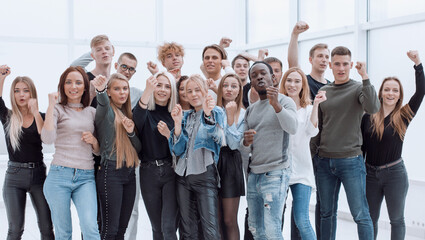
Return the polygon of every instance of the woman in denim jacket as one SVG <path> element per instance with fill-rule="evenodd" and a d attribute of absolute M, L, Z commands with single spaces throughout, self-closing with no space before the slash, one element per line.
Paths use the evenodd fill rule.
<path fill-rule="evenodd" d="M 216 107 L 214 99 L 208 95 L 208 89 L 205 82 L 200 75 L 191 75 L 185 84 L 186 95 L 191 105 L 194 109 L 189 111 L 184 114 L 180 105 L 176 105 L 171 114 L 174 121 L 175 128 L 171 131 L 171 135 L 169 139 L 170 148 L 175 155 L 179 158 L 175 170 L 177 174 L 177 200 L 180 208 L 181 222 L 181 232 L 184 239 L 198 239 L 198 233 L 194 226 L 197 226 L 197 215 L 199 214 L 204 239 L 220 239 L 218 215 L 218 191 L 219 179 L 216 166 L 219 158 L 220 147 L 225 144 L 225 140 L 223 131 L 224 113 L 221 108 Z"/>

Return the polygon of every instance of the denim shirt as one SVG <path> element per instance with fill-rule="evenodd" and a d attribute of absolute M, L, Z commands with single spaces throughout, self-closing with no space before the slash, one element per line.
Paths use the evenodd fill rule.
<path fill-rule="evenodd" d="M 223 130 L 224 128 L 224 121 L 225 115 L 222 109 L 218 107 L 214 107 L 212 111 L 213 117 L 215 123 L 214 125 L 210 125 L 205 122 L 203 110 L 201 115 L 201 125 L 200 125 L 195 139 L 194 150 L 204 148 L 212 152 L 213 152 L 214 158 L 215 163 L 218 163 L 220 148 L 226 144 L 226 139 L 225 139 Z M 175 136 L 174 133 L 174 129 L 171 130 L 169 141 L 169 146 L 172 152 L 176 156 L 180 158 L 184 158 L 186 154 L 187 148 L 188 138 L 188 134 L 186 130 L 186 124 L 188 116 L 195 110 L 190 110 L 184 113 L 182 124 L 182 132 L 175 142 L 174 140 Z"/>
<path fill-rule="evenodd" d="M 245 113 L 245 109 L 241 108 L 237 122 L 236 121 L 230 126 L 228 126 L 227 121 L 227 116 L 225 113 L 225 120 L 224 118 L 225 127 L 224 131 L 226 139 L 227 144 L 230 149 L 235 150 L 239 149 L 240 145 L 240 142 L 243 136 L 244 130 L 245 121 L 244 120 Z"/>

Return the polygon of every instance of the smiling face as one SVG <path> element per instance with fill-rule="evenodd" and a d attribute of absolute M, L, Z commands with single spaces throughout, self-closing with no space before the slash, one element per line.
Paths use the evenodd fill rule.
<path fill-rule="evenodd" d="M 240 87 L 239 82 L 236 78 L 232 77 L 228 77 L 224 80 L 222 90 L 223 95 L 222 95 L 225 102 L 235 101 L 235 100 L 238 96 L 240 93 Z"/>
<path fill-rule="evenodd" d="M 14 95 L 16 103 L 18 106 L 19 107 L 27 107 L 28 105 L 28 101 L 31 97 L 31 93 L 29 88 L 27 84 L 23 82 L 19 82 L 15 85 L 14 90 Z"/>
<path fill-rule="evenodd" d="M 203 62 L 206 72 L 211 75 L 214 75 L 220 72 L 221 70 L 221 62 L 222 58 L 220 53 L 216 50 L 212 48 L 208 48 L 204 53 Z"/>
<path fill-rule="evenodd" d="M 70 103 L 80 103 L 85 90 L 84 80 L 83 77 L 80 72 L 74 71 L 68 74 L 65 80 L 64 87 L 64 92 L 67 97 L 67 102 Z"/>
<path fill-rule="evenodd" d="M 196 111 L 200 110 L 204 101 L 205 96 L 206 98 L 206 94 L 204 91 L 201 87 L 201 86 L 197 84 L 194 80 L 188 80 L 188 82 L 186 84 L 186 96 L 191 106 L 195 108 Z"/>
<path fill-rule="evenodd" d="M 179 54 L 178 52 L 171 51 L 166 54 L 164 59 L 162 63 L 163 65 L 167 70 L 168 71 L 175 69 L 181 69 L 184 62 L 183 59 L 183 57 L 180 52 Z"/>
<path fill-rule="evenodd" d="M 273 84 L 273 86 L 278 87 L 283 74 L 282 72 L 282 68 L 279 62 L 270 62 L 269 64 L 272 68 L 273 69 L 273 73 L 275 76 Z"/>
<path fill-rule="evenodd" d="M 386 107 L 395 108 L 395 107 L 398 102 L 400 98 L 400 87 L 399 83 L 395 80 L 388 80 L 383 83 L 383 86 L 381 92 L 381 96 L 383 103 Z"/>
<path fill-rule="evenodd" d="M 299 98 L 299 95 L 302 89 L 302 76 L 296 71 L 292 72 L 291 72 L 286 79 L 284 84 L 287 95 L 292 98 Z"/>
<path fill-rule="evenodd" d="M 252 85 L 259 95 L 264 95 L 267 93 L 266 88 L 270 86 L 273 86 L 274 74 L 271 74 L 269 68 L 263 63 L 259 63 L 254 65 L 249 73 Z"/>
<path fill-rule="evenodd" d="M 97 64 L 101 64 L 104 65 L 111 64 L 113 56 L 114 56 L 114 48 L 110 42 L 108 41 L 103 41 L 92 47 L 91 55 L 94 60 L 95 60 Z"/>
<path fill-rule="evenodd" d="M 351 61 L 351 57 L 348 55 L 334 55 L 331 60 L 330 67 L 332 70 L 335 79 L 335 83 L 337 84 L 341 84 L 346 82 L 349 80 L 349 76 L 351 68 L 352 68 L 353 64 Z"/>
<path fill-rule="evenodd" d="M 157 78 L 157 85 L 154 91 L 154 95 L 155 103 L 161 106 L 167 106 L 169 100 L 171 95 L 171 85 L 169 79 L 162 75 L 159 75 Z"/>
<path fill-rule="evenodd" d="M 129 93 L 129 86 L 127 81 L 119 79 L 113 79 L 109 87 L 108 88 L 108 95 L 110 98 L 112 103 L 113 103 L 119 108 L 121 108 L 123 104 L 127 101 Z"/>

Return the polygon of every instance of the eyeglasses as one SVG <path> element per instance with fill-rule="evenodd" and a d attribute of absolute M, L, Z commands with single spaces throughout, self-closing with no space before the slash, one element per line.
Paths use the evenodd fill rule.
<path fill-rule="evenodd" d="M 136 71 L 137 70 L 133 67 L 129 67 L 125 64 L 120 64 L 120 67 L 123 71 L 127 71 L 128 69 L 129 73 L 135 73 Z"/>

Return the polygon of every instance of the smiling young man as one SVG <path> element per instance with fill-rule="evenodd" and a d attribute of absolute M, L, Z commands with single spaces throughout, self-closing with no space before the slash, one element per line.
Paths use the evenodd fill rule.
<path fill-rule="evenodd" d="M 279 93 L 277 88 L 273 86 L 275 76 L 270 65 L 262 61 L 258 61 L 253 64 L 249 72 L 250 82 L 259 94 L 260 100 L 249 106 L 245 115 L 245 126 L 244 137 L 241 142 L 241 150 L 247 152 L 251 152 L 252 156 L 249 166 L 250 171 L 248 175 L 247 192 L 247 198 L 249 214 L 248 220 L 249 224 L 249 228 L 255 239 L 283 239 L 281 229 L 283 207 L 288 187 L 289 177 L 290 157 L 288 154 L 289 134 L 295 134 L 298 124 L 296 116 L 296 106 L 292 99 Z"/>
<path fill-rule="evenodd" d="M 375 90 L 369 79 L 364 62 L 357 62 L 356 68 L 362 79 L 362 84 L 349 78 L 350 71 L 353 65 L 351 58 L 351 53 L 348 48 L 340 46 L 332 49 L 330 67 L 334 75 L 335 81 L 321 88 L 321 91 L 326 91 L 327 100 L 319 105 L 319 135 L 318 139 L 319 153 L 315 158 L 317 170 L 317 186 L 320 198 L 321 232 L 321 239 L 335 239 L 336 233 L 337 207 L 339 191 L 342 182 L 344 187 L 352 216 L 357 225 L 359 240 L 373 239 L 373 228 L 365 192 L 365 180 L 366 172 L 361 150 L 362 138 L 360 126 L 362 116 L 364 112 L 372 114 L 379 110 L 380 104 Z"/>

